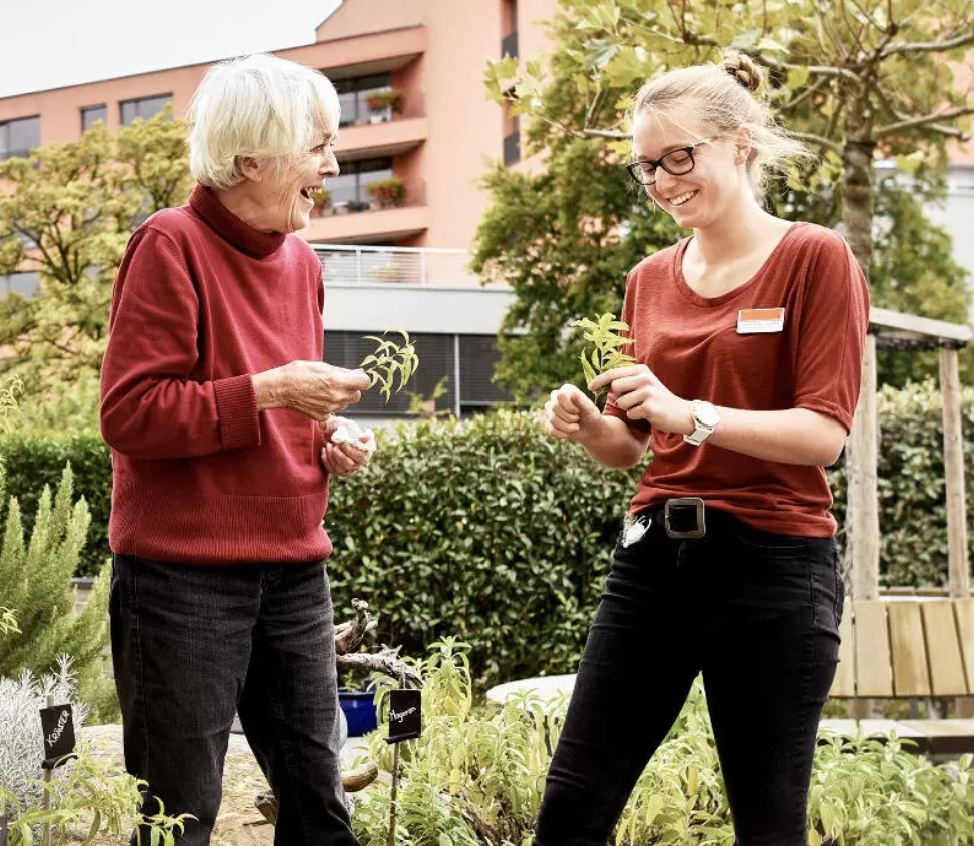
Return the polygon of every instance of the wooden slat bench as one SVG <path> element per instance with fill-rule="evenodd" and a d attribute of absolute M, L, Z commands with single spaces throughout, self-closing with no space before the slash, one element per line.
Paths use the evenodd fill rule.
<path fill-rule="evenodd" d="M 974 696 L 974 599 L 916 601 L 898 600 L 859 601 L 847 604 L 841 627 L 842 642 L 839 665 L 830 697 L 844 699 L 905 698 L 914 699 Z M 915 742 L 919 750 L 935 754 L 956 754 L 974 750 L 974 719 L 937 720 L 824 720 L 822 726 L 824 730 L 845 734 L 856 733 L 888 735 L 892 731 Z"/>
<path fill-rule="evenodd" d="M 830 697 L 845 699 L 964 697 L 974 695 L 974 599 L 918 601 L 902 600 L 848 602 L 842 622 L 840 660 Z M 835 719 L 822 721 L 822 731 L 846 735 L 854 734 L 889 736 L 891 732 L 916 744 L 915 751 L 938 755 L 954 755 L 974 751 L 974 719 L 922 720 Z M 496 686 L 486 693 L 488 701 L 500 704 L 517 691 L 531 690 L 543 700 L 570 694 L 574 686 L 574 674 L 520 680 Z"/>

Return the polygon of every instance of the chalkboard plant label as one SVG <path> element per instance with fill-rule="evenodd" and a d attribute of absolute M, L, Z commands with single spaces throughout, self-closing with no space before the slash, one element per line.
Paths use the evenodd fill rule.
<path fill-rule="evenodd" d="M 67 704 L 58 706 L 41 709 L 40 713 L 44 738 L 44 755 L 43 768 L 51 769 L 64 762 L 66 758 L 74 757 L 75 749 L 75 736 L 72 705 Z"/>
<path fill-rule="evenodd" d="M 413 689 L 398 689 L 390 691 L 389 720 L 389 735 L 386 742 L 392 744 L 419 737 L 421 733 L 421 691 Z"/>

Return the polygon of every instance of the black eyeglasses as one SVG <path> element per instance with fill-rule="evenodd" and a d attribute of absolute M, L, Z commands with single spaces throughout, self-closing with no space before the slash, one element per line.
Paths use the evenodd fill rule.
<path fill-rule="evenodd" d="M 657 160 L 646 159 L 632 162 L 625 166 L 632 179 L 639 184 L 646 185 L 655 185 L 657 168 L 661 167 L 668 173 L 675 176 L 685 175 L 693 170 L 695 164 L 694 151 L 697 147 L 714 141 L 716 137 L 701 140 L 687 146 L 674 149 L 668 152 Z"/>

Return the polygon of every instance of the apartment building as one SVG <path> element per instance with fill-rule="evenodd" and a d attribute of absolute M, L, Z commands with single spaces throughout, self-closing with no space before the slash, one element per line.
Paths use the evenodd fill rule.
<path fill-rule="evenodd" d="M 326 359 L 342 365 L 358 363 L 368 345 L 361 335 L 401 326 L 416 337 L 423 363 L 414 392 L 428 397 L 442 379 L 445 390 L 436 407 L 462 414 L 509 397 L 489 381 L 496 355 L 493 342 L 511 293 L 502 287 L 483 288 L 466 271 L 467 251 L 488 199 L 476 186 L 487 160 L 519 161 L 520 141 L 516 123 L 484 95 L 483 75 L 487 58 L 540 52 L 545 34 L 539 22 L 551 17 L 557 0 L 346 0 L 317 27 L 312 44 L 272 51 L 277 56 L 319 69 L 335 83 L 343 107 L 338 154 L 342 174 L 329 181 L 327 205 L 317 210 L 310 226 L 299 233 L 318 248 L 328 285 Z M 0 157 L 23 154 L 36 145 L 76 139 L 96 121 L 104 121 L 110 130 L 156 114 L 168 103 L 182 116 L 209 62 L 0 99 Z M 2 279 L 7 289 L 28 292 L 37 286 L 36 274 L 27 272 Z M 389 408 L 402 412 L 408 400 L 402 396 Z"/>
<path fill-rule="evenodd" d="M 401 326 L 416 336 L 424 363 L 414 390 L 427 397 L 442 379 L 446 390 L 436 407 L 460 414 L 509 398 L 489 381 L 496 355 L 494 338 L 511 293 L 501 286 L 482 287 L 466 272 L 467 249 L 488 200 L 476 185 L 488 160 L 517 165 L 522 156 L 518 123 L 483 94 L 485 59 L 510 55 L 528 57 L 540 53 L 546 44 L 543 24 L 557 9 L 557 0 L 346 0 L 317 27 L 312 44 L 272 51 L 278 56 L 320 69 L 336 84 L 343 107 L 338 156 L 342 174 L 330 181 L 328 200 L 301 234 L 318 249 L 328 284 L 326 359 L 342 365 L 357 364 L 368 345 L 361 335 Z M 54 141 L 71 141 L 99 119 L 112 129 L 156 114 L 169 102 L 182 115 L 209 62 L 0 99 L 0 158 L 25 153 L 32 147 Z M 958 256 L 974 272 L 974 243 L 968 236 L 974 216 L 974 150 L 958 150 L 950 174 L 951 194 L 944 221 L 953 232 Z M 28 292 L 37 286 L 36 274 L 27 272 L 0 279 L 0 290 Z M 402 413 L 408 401 L 401 396 L 390 408 Z"/>

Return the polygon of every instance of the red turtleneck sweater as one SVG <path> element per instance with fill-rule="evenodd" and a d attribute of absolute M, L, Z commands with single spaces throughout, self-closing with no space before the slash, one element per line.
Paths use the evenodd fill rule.
<path fill-rule="evenodd" d="M 197 186 L 187 206 L 157 212 L 131 236 L 115 285 L 101 387 L 101 430 L 112 451 L 114 478 L 109 538 L 113 552 L 161 560 L 198 564 L 316 560 L 328 557 L 332 545 L 322 525 L 328 498 L 328 478 L 318 456 L 323 445 L 319 426 L 311 419 L 286 409 L 257 410 L 251 375 L 299 359 L 321 361 L 323 352 L 323 285 L 320 265 L 312 249 L 298 237 L 260 232 L 232 214 L 209 189 Z"/>

